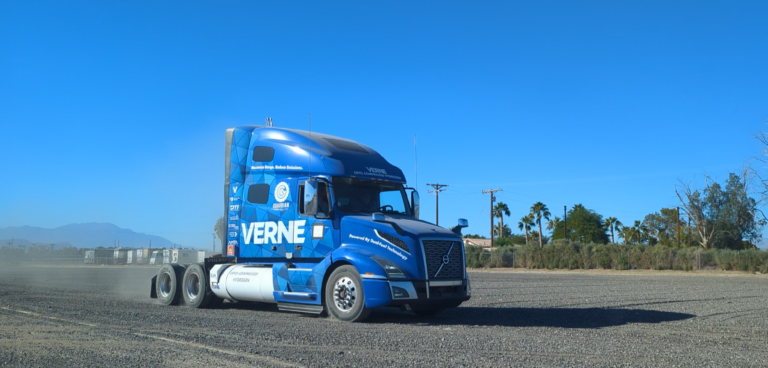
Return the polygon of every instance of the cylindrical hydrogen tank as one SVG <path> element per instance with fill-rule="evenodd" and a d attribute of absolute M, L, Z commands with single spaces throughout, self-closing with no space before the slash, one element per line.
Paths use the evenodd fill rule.
<path fill-rule="evenodd" d="M 213 288 L 214 293 L 218 296 L 227 299 L 231 299 L 243 301 L 267 302 L 274 303 L 272 272 L 272 266 L 268 267 L 252 265 L 235 265 L 226 268 L 218 279 L 218 288 Z"/>

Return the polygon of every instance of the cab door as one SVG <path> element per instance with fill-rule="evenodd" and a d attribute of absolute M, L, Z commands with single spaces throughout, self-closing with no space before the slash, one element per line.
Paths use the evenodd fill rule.
<path fill-rule="evenodd" d="M 309 188 L 306 180 L 299 182 L 299 202 L 297 219 L 306 221 L 307 235 L 302 245 L 295 247 L 293 256 L 298 262 L 302 259 L 312 262 L 317 262 L 328 255 L 334 248 L 338 241 L 338 231 L 333 230 L 339 228 L 335 220 L 331 190 L 328 181 L 321 179 L 316 181 L 316 188 Z M 316 191 L 313 196 L 307 197 L 308 189 Z M 312 211 L 307 209 L 313 207 Z M 310 203 L 315 200 L 314 204 Z"/>
<path fill-rule="evenodd" d="M 285 177 L 276 177 L 269 183 L 254 183 L 245 187 L 246 196 L 241 213 L 241 219 L 239 232 L 241 239 L 240 243 L 239 256 L 245 258 L 254 258 L 266 261 L 278 261 L 292 257 L 296 244 L 302 244 L 307 231 L 301 222 L 297 222 L 297 208 L 298 200 L 297 179 Z"/>

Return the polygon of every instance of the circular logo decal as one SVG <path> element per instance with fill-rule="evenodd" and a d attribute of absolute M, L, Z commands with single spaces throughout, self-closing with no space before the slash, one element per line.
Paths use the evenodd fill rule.
<path fill-rule="evenodd" d="M 276 187 L 274 193 L 275 200 L 278 202 L 283 202 L 288 198 L 289 192 L 289 188 L 288 184 L 284 182 L 280 182 Z"/>

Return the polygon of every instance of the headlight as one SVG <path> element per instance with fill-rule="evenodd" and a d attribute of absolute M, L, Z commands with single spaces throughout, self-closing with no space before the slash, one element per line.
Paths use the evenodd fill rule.
<path fill-rule="evenodd" d="M 372 259 L 377 262 L 385 271 L 389 279 L 408 279 L 404 272 L 391 262 L 386 260 L 377 258 Z"/>

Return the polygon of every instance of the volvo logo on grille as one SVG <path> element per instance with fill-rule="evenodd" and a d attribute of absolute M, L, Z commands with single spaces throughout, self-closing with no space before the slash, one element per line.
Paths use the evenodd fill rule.
<path fill-rule="evenodd" d="M 443 265 L 444 264 L 448 264 L 450 261 L 449 254 L 445 254 L 442 258 Z"/>

